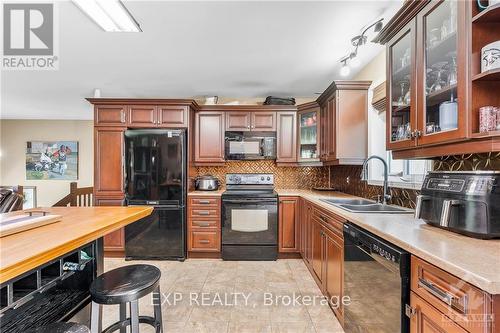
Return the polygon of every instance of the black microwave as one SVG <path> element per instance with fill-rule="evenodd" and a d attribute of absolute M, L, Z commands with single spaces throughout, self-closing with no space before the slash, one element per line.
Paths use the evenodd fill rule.
<path fill-rule="evenodd" d="M 225 156 L 226 160 L 251 160 L 272 159 L 276 159 L 276 132 L 245 132 L 227 131 L 225 134 Z"/>

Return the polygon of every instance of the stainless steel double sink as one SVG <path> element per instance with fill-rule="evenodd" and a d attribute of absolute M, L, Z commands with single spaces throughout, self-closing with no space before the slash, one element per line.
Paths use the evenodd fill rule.
<path fill-rule="evenodd" d="M 413 213 L 413 210 L 397 206 L 384 204 L 372 200 L 357 198 L 332 198 L 330 199 L 319 199 L 322 201 L 350 212 L 357 213 L 396 213 L 398 214 Z"/>

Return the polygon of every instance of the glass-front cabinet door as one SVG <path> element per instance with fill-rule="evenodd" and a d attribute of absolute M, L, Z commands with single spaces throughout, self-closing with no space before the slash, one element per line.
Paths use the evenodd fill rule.
<path fill-rule="evenodd" d="M 319 106 L 310 108 L 298 112 L 298 125 L 299 141 L 298 154 L 300 162 L 314 162 L 319 161 L 320 154 L 319 147 Z"/>
<path fill-rule="evenodd" d="M 418 40 L 417 70 L 418 76 L 418 132 L 417 139 L 419 145 L 431 144 L 464 137 L 466 133 L 465 104 L 466 84 L 457 85 L 457 82 L 466 82 L 466 53 L 460 49 L 465 47 L 465 28 L 463 22 L 465 22 L 465 1 L 447 0 L 445 1 L 433 1 L 417 16 Z"/>
<path fill-rule="evenodd" d="M 416 97 L 415 88 L 416 79 L 415 74 L 415 21 L 412 21 L 403 29 L 387 44 L 388 60 L 387 66 L 388 70 L 387 92 L 388 96 L 387 101 L 387 149 L 390 150 L 413 146 L 416 144 L 413 135 L 416 128 L 416 105 L 415 101 Z"/>

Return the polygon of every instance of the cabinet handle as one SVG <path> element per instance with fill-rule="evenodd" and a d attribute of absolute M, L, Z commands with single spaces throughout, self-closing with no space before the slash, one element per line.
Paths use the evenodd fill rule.
<path fill-rule="evenodd" d="M 252 127 L 249 125 L 246 127 L 249 129 Z"/>
<path fill-rule="evenodd" d="M 208 240 L 199 240 L 199 243 L 202 244 L 208 244 L 211 242 Z"/>
<path fill-rule="evenodd" d="M 417 311 L 416 309 L 407 304 L 405 304 L 405 313 L 408 318 L 412 318 L 415 314 L 416 316 Z"/>
<path fill-rule="evenodd" d="M 210 215 L 210 212 L 208 211 L 199 211 L 198 214 L 201 215 L 206 215 L 204 216 L 209 215 Z"/>
<path fill-rule="evenodd" d="M 465 313 L 467 305 L 467 295 L 464 295 L 461 299 L 447 292 L 442 290 L 431 282 L 421 278 L 419 278 L 418 282 L 418 286 L 422 288 L 451 307 L 461 312 L 461 313 Z"/>
<path fill-rule="evenodd" d="M 328 220 L 323 216 L 319 216 L 319 217 L 323 222 L 328 223 Z"/>
<path fill-rule="evenodd" d="M 198 200 L 199 204 L 210 204 L 210 201 L 208 200 L 199 200 L 199 202 Z"/>
<path fill-rule="evenodd" d="M 125 123 L 125 115 L 124 111 L 121 111 L 120 115 L 120 119 L 121 123 Z"/>
<path fill-rule="evenodd" d="M 197 226 L 202 227 L 208 227 L 211 225 L 208 223 L 203 223 L 200 222 L 196 223 Z"/>

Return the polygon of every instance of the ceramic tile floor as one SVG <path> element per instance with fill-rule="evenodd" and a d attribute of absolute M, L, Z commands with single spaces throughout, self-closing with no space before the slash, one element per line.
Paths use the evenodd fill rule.
<path fill-rule="evenodd" d="M 186 333 L 332 333 L 344 332 L 328 305 L 321 301 L 321 293 L 303 262 L 297 259 L 279 260 L 275 262 L 229 262 L 218 260 L 193 259 L 184 262 L 160 261 L 138 261 L 128 262 L 118 259 L 105 259 L 105 271 L 124 265 L 139 263 L 153 264 L 161 269 L 162 275 L 160 286 L 164 301 L 162 309 L 165 333 L 179 332 Z M 118 306 L 104 306 L 103 323 L 105 327 L 118 319 Z M 152 315 L 151 297 L 145 296 L 140 302 L 140 315 Z M 141 325 L 141 333 L 147 333 L 155 331 L 146 325 Z M 290 304 L 293 297 L 299 302 Z"/>

